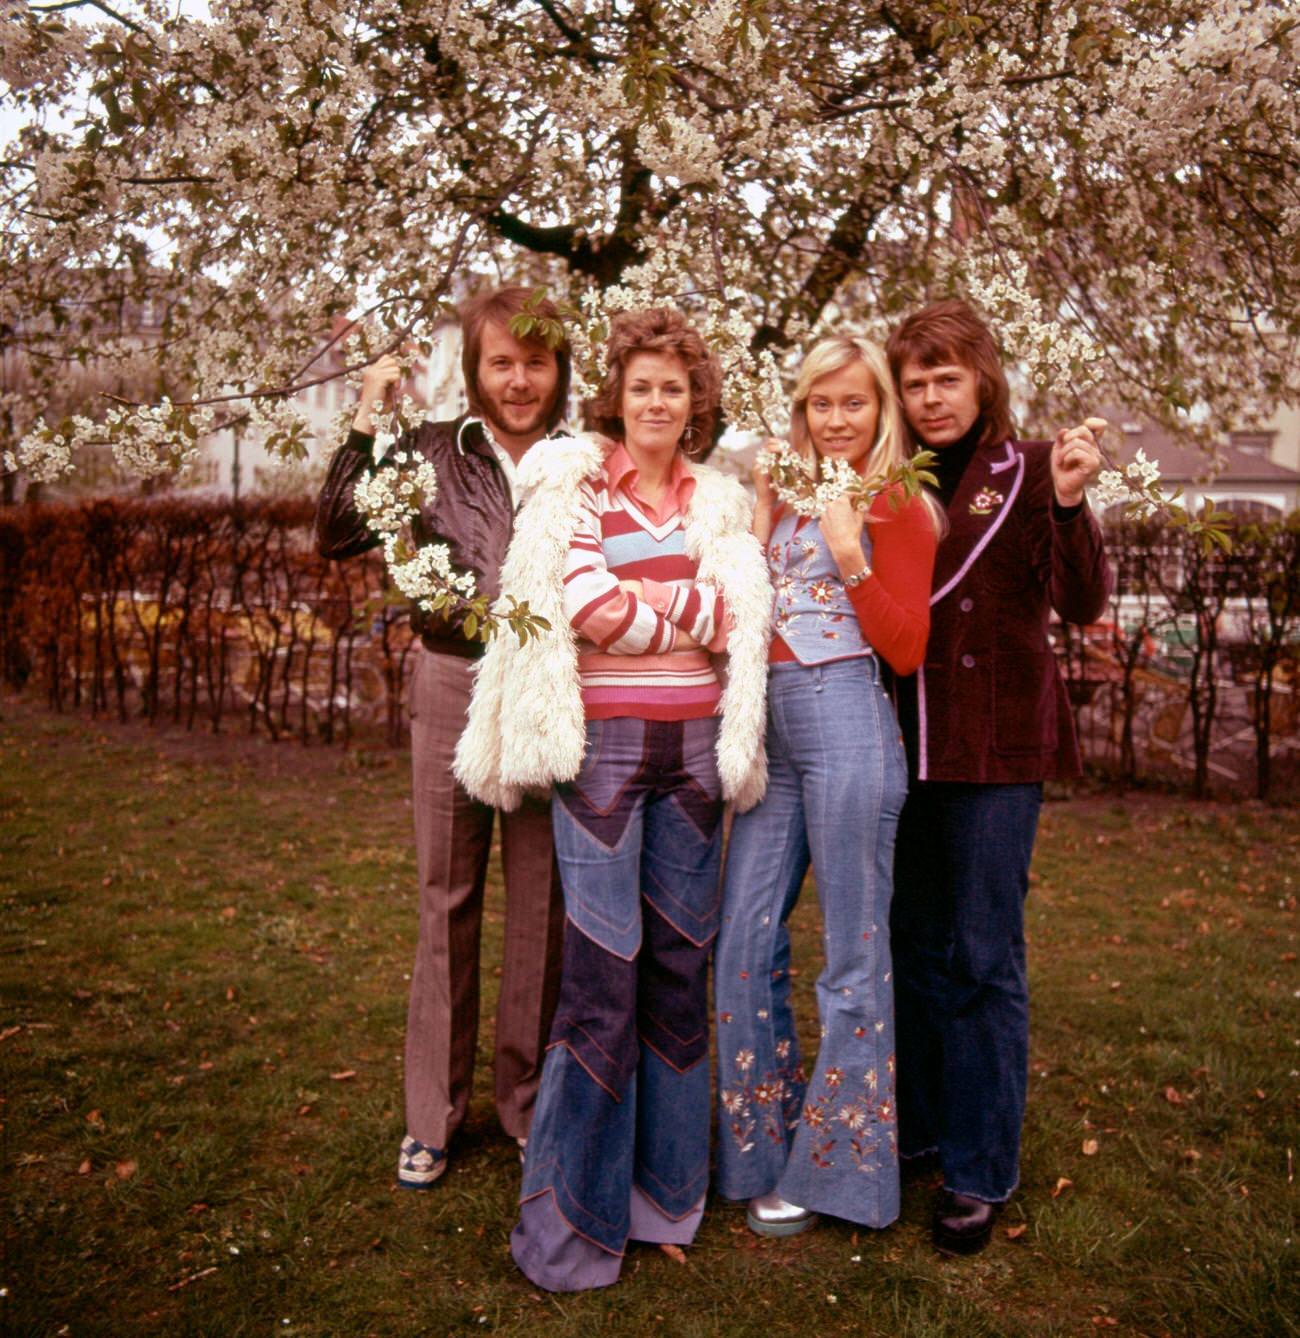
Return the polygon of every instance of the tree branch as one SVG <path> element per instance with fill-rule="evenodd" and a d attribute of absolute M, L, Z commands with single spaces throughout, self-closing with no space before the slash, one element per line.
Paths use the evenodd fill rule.
<path fill-rule="evenodd" d="M 64 11 L 88 5 L 116 21 L 137 34 L 144 34 L 146 31 L 144 27 L 127 17 L 117 12 L 100 0 L 62 0 L 62 3 L 28 6 L 33 13 L 50 13 Z"/>

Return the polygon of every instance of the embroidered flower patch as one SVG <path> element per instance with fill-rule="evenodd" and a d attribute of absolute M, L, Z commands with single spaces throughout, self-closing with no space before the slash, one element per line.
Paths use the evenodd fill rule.
<path fill-rule="evenodd" d="M 980 490 L 971 502 L 969 510 L 971 514 L 983 516 L 991 514 L 994 507 L 1002 504 L 1004 498 L 1002 494 L 990 488 L 985 488 Z"/>

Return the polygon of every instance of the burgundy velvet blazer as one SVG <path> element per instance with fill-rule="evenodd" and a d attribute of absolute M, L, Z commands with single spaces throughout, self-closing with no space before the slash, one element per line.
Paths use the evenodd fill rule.
<path fill-rule="evenodd" d="M 1100 530 L 1086 504 L 1063 520 L 1055 506 L 1050 466 L 1050 442 L 1010 442 L 980 447 L 972 456 L 948 511 L 949 531 L 938 546 L 933 582 L 930 634 L 924 661 L 916 675 L 899 681 L 898 704 L 913 777 L 920 780 L 995 783 L 1031 782 L 1077 775 L 1081 765 L 1068 699 L 1047 635 L 1050 609 L 1071 623 L 1095 622 L 1106 606 L 1112 580 Z"/>

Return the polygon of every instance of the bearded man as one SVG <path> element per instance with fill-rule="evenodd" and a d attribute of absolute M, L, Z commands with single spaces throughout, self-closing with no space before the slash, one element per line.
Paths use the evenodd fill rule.
<path fill-rule="evenodd" d="M 419 879 L 419 933 L 410 991 L 405 1052 L 405 1133 L 399 1155 L 398 1184 L 423 1189 L 433 1185 L 447 1169 L 447 1150 L 468 1109 L 477 1036 L 480 938 L 485 878 L 496 810 L 470 798 L 452 776 L 453 751 L 465 723 L 474 668 L 484 644 L 463 634 L 463 610 L 411 615 L 420 639 L 408 706 L 411 723 L 414 815 Z M 473 572 L 478 593 L 494 598 L 499 593 L 499 569 L 513 533 L 515 471 L 526 451 L 560 424 L 569 389 L 570 349 L 512 335 L 510 321 L 524 312 L 555 321 L 558 314 L 550 302 L 532 303 L 528 288 L 504 287 L 473 299 L 461 309 L 462 363 L 469 413 L 453 420 L 427 423 L 403 435 L 395 449 L 418 453 L 434 466 L 439 486 L 412 525 L 418 543 L 446 543 L 456 570 Z M 549 798 L 533 796 L 499 819 L 506 902 L 504 949 L 495 1032 L 495 1103 L 501 1126 L 523 1148 L 526 1143 L 558 986 L 563 927 L 562 898 L 552 848 Z M 374 405 L 385 400 L 402 376 L 397 359 L 386 355 L 366 370 L 352 430 L 332 462 L 318 505 L 316 538 L 322 556 L 345 560 L 380 543 L 354 502 L 354 486 L 373 469 Z"/>

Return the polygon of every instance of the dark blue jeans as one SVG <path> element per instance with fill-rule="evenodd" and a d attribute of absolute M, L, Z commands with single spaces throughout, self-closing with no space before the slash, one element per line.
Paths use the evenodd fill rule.
<path fill-rule="evenodd" d="M 906 1158 L 938 1150 L 947 1189 L 988 1202 L 1002 1202 L 1014 1192 L 1019 1180 L 1019 1149 L 1028 1075 L 1028 995 L 1023 924 L 1029 868 L 1042 798 L 1041 784 L 977 784 L 916 781 L 905 805 L 898 833 L 891 925 L 895 975 L 900 1153 Z"/>

